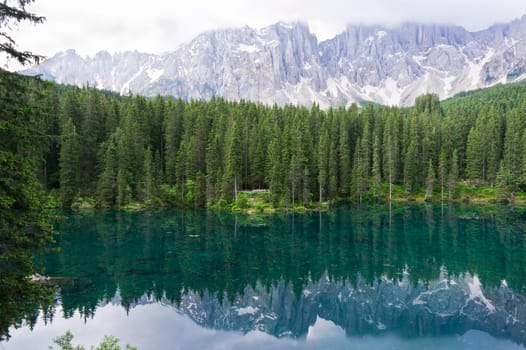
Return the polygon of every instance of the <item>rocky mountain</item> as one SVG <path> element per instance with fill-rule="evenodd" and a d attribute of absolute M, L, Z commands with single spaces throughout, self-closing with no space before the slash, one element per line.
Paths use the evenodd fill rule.
<path fill-rule="evenodd" d="M 125 52 L 112 55 L 107 52 L 100 52 L 93 57 L 82 58 L 73 50 L 60 53 L 23 73 L 28 74 L 42 74 L 44 78 L 67 84 L 82 85 L 86 84 L 123 93 L 131 92 L 147 95 L 172 95 L 187 99 L 207 99 L 213 96 L 221 96 L 229 100 L 243 99 L 281 105 L 289 103 L 310 106 L 314 101 L 324 108 L 332 106 L 349 105 L 354 102 L 371 101 L 388 105 L 411 105 L 417 96 L 424 93 L 437 93 L 444 99 L 459 92 L 526 79 L 526 16 L 506 24 L 499 24 L 478 32 L 470 32 L 461 27 L 407 23 L 394 28 L 375 26 L 349 25 L 345 31 L 329 40 L 319 42 L 306 25 L 301 23 L 286 24 L 278 23 L 262 29 L 254 29 L 247 27 L 206 32 L 171 52 L 160 55 L 132 52 Z"/>

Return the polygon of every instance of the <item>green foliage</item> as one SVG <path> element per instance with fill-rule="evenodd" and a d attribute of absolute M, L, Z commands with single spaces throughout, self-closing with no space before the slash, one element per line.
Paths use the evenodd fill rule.
<path fill-rule="evenodd" d="M 500 165 L 505 169 L 510 193 L 526 189 L 526 137 L 525 108 L 514 99 L 526 95 L 526 84 L 483 90 L 454 100 L 440 103 L 436 95 L 425 95 L 418 98 L 413 108 L 369 107 L 360 110 L 355 106 L 322 111 L 315 105 L 310 109 L 292 106 L 272 107 L 246 102 L 230 102 L 220 99 L 187 102 L 160 97 L 149 99 L 139 96 L 120 97 L 88 87 L 81 89 L 50 85 L 42 89 L 47 115 L 56 114 L 53 118 L 39 120 L 38 129 L 57 133 L 38 151 L 26 156 L 34 162 L 38 179 L 49 189 L 58 193 L 62 207 L 83 206 L 81 198 L 95 198 L 97 207 L 156 206 L 185 207 L 218 207 L 245 206 L 237 197 L 243 190 L 268 189 L 273 207 L 308 206 L 311 201 L 328 202 L 342 199 L 371 200 L 393 198 L 393 190 L 401 185 L 405 188 L 405 198 L 433 198 L 434 187 L 440 185 L 441 200 L 456 200 L 460 198 L 456 190 L 459 180 L 490 186 L 495 186 Z M 18 136 L 12 136 L 3 142 L 13 142 Z M 29 95 L 19 97 L 29 99 Z"/>
<path fill-rule="evenodd" d="M 459 174 L 458 163 L 459 162 L 458 155 L 458 151 L 455 149 L 452 156 L 451 161 L 449 174 L 448 181 L 448 197 L 450 200 L 454 199 L 457 193 L 458 179 Z"/>
<path fill-rule="evenodd" d="M 97 191 L 97 198 L 98 206 L 103 208 L 114 207 L 117 196 L 117 189 L 118 159 L 116 139 L 116 135 L 112 134 L 109 138 L 107 144 L 103 145 L 102 149 L 106 148 L 103 159 L 101 160 L 103 163 L 104 169 L 98 180 Z"/>
<path fill-rule="evenodd" d="M 38 91 L 48 85 L 32 78 L 25 78 L 0 70 L 0 311 L 0 340 L 8 335 L 8 328 L 12 325 L 19 326 L 24 319 L 32 323 L 36 320 L 35 305 L 46 304 L 46 289 L 31 282 L 27 277 L 36 273 L 33 263 L 34 254 L 44 249 L 45 245 L 53 240 L 50 222 L 51 215 L 48 210 L 48 200 L 38 179 L 35 175 L 37 171 L 36 160 L 43 156 L 47 136 L 42 133 L 41 123 L 45 121 L 45 113 L 40 107 L 42 103 Z"/>
<path fill-rule="evenodd" d="M 39 165 L 44 169 L 49 169 L 47 162 L 53 160 L 45 155 L 45 151 L 51 151 L 51 142 L 46 132 L 54 128 L 56 119 L 48 117 L 54 110 L 56 94 L 45 94 L 50 91 L 49 86 L 38 79 L 19 76 L 0 69 L 0 311 L 0 340 L 9 337 L 9 327 L 20 327 L 24 321 L 32 326 L 37 320 L 39 307 L 44 311 L 44 317 L 48 316 L 48 307 L 52 302 L 53 291 L 30 281 L 28 277 L 36 273 L 33 263 L 34 254 L 42 251 L 47 243 L 51 242 L 53 237 L 50 222 L 50 214 L 46 209 L 48 202 L 39 179 L 46 187 L 49 177 L 45 174 L 38 173 Z M 41 23 L 44 18 L 26 11 L 26 7 L 33 0 L 19 0 L 0 2 L 0 52 L 5 54 L 23 64 L 39 61 L 41 57 L 28 51 L 19 51 L 10 33 L 20 22 Z"/>
<path fill-rule="evenodd" d="M 188 206 L 193 206 L 194 200 L 195 199 L 196 185 L 195 181 L 191 180 L 187 180 L 185 184 L 184 185 L 185 191 L 184 189 L 185 197 L 185 204 Z"/>
<path fill-rule="evenodd" d="M 48 347 L 49 350 L 86 350 L 85 346 L 79 345 L 75 346 L 71 344 L 74 337 L 72 333 L 69 330 L 63 335 L 53 339 L 53 346 Z M 122 350 L 121 346 L 119 344 L 119 339 L 113 336 L 105 336 L 99 345 L 90 347 L 91 350 Z M 130 345 L 126 344 L 125 350 L 137 350 L 137 348 Z"/>
<path fill-rule="evenodd" d="M 15 59 L 22 64 L 32 63 L 33 62 L 38 63 L 43 56 L 36 55 L 28 51 L 21 51 L 16 48 L 16 44 L 10 33 L 16 25 L 23 21 L 27 21 L 35 24 L 42 23 L 45 18 L 29 12 L 26 10 L 26 6 L 33 2 L 35 0 L 19 0 L 15 1 L 5 1 L 0 4 L 0 52 L 4 52 L 10 57 Z"/>
<path fill-rule="evenodd" d="M 418 176 L 417 170 L 418 170 L 416 154 L 416 149 L 415 144 L 412 140 L 408 148 L 405 159 L 404 166 L 404 180 L 405 192 L 408 194 L 412 194 L 417 190 L 418 182 L 417 176 Z"/>
<path fill-rule="evenodd" d="M 176 186 L 171 186 L 167 184 L 163 184 L 161 185 L 160 194 L 160 198 L 162 203 L 167 206 L 172 207 L 177 207 L 177 204 L 179 197 L 178 191 Z"/>
<path fill-rule="evenodd" d="M 512 196 L 514 192 L 514 188 L 513 184 L 514 180 L 514 176 L 510 170 L 504 166 L 504 162 L 501 163 L 499 170 L 496 177 L 496 186 L 497 192 L 498 198 L 497 196 L 498 201 L 505 204 L 509 203 Z"/>
<path fill-rule="evenodd" d="M 367 163 L 366 154 L 364 154 L 364 148 L 365 142 L 361 142 L 361 139 L 358 139 L 358 144 L 355 148 L 355 152 L 353 162 L 352 180 L 351 191 L 361 202 L 364 196 L 368 189 L 369 185 L 369 180 L 367 174 Z"/>
<path fill-rule="evenodd" d="M 75 127 L 71 118 L 68 118 L 62 132 L 62 137 L 60 155 L 60 189 L 61 203 L 63 207 L 70 207 L 78 195 L 79 188 L 80 174 L 79 164 L 80 160 L 80 148 L 79 139 Z"/>
<path fill-rule="evenodd" d="M 429 160 L 428 170 L 427 171 L 426 188 L 426 192 L 425 197 L 426 201 L 431 200 L 433 195 L 434 189 L 435 179 L 436 181 L 434 167 L 432 161 L 433 160 Z"/>
<path fill-rule="evenodd" d="M 500 288 L 502 279 L 506 279 L 510 288 L 522 288 L 526 283 L 526 235 L 525 208 L 505 208 L 501 206 L 417 205 L 393 203 L 392 207 L 380 205 L 361 205 L 339 206 L 326 214 L 310 213 L 299 215 L 282 213 L 269 217 L 254 211 L 249 215 L 212 210 L 170 210 L 139 212 L 112 211 L 72 213 L 70 219 L 61 226 L 67 228 L 67 240 L 73 242 L 57 256 L 52 254 L 45 258 L 49 264 L 53 263 L 58 275 L 76 277 L 80 280 L 89 279 L 93 282 L 80 299 L 77 285 L 65 284 L 61 294 L 64 315 L 80 314 L 84 318 L 91 318 L 100 301 L 119 290 L 122 296 L 120 303 L 127 310 L 146 294 L 153 300 L 177 304 L 186 290 L 217 297 L 219 304 L 227 293 L 232 299 L 246 294 L 247 285 L 268 288 L 286 281 L 304 289 L 312 280 L 318 280 L 327 275 L 333 280 L 354 282 L 358 275 L 373 284 L 380 276 L 396 279 L 409 268 L 418 276 L 410 278 L 413 282 L 439 279 L 446 261 L 455 261 L 448 268 L 448 276 L 463 276 L 469 268 L 487 272 L 481 278 L 486 288 Z M 361 247 L 362 254 L 349 254 L 349 242 Z M 130 269 L 137 276 L 149 276 L 128 282 Z M 397 185 L 394 192 L 404 196 L 403 186 Z M 89 231 L 97 240 L 87 239 Z M 496 254 L 497 250 L 515 254 Z M 119 244 L 115 244 L 115 237 L 121 237 Z M 170 273 L 160 267 L 171 267 Z M 256 198 L 260 193 L 247 194 Z M 91 254 L 78 254 L 86 250 Z M 297 268 L 300 261 L 304 268 Z"/>

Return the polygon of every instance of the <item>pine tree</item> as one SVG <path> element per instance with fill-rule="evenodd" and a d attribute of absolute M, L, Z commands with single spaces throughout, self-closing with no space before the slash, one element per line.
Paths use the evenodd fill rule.
<path fill-rule="evenodd" d="M 330 142 L 328 171 L 329 169 L 328 195 L 331 199 L 336 197 L 338 193 L 338 156 L 336 147 L 335 142 Z"/>
<path fill-rule="evenodd" d="M 187 168 L 187 149 L 186 142 L 182 141 L 176 156 L 175 168 L 175 172 L 176 186 L 178 191 L 180 195 L 181 204 L 185 202 L 185 184 L 187 180 L 187 173 L 189 173 L 186 168 Z"/>
<path fill-rule="evenodd" d="M 457 190 L 457 183 L 459 174 L 459 170 L 458 163 L 459 162 L 458 153 L 457 149 L 455 149 L 452 156 L 449 170 L 448 183 L 448 199 L 451 200 L 455 198 Z"/>
<path fill-rule="evenodd" d="M 144 154 L 142 138 L 137 122 L 128 110 L 123 116 L 122 131 L 118 139 L 117 150 L 118 165 L 117 182 L 117 206 L 124 206 L 128 204 L 133 200 L 138 198 L 140 190 L 144 160 Z"/>
<path fill-rule="evenodd" d="M 96 169 L 97 159 L 96 154 L 99 147 L 99 143 L 103 141 L 104 135 L 104 114 L 102 108 L 100 93 L 95 89 L 87 87 L 83 89 L 81 96 L 81 102 L 82 118 L 79 129 L 79 136 L 82 141 L 82 146 L 80 156 L 80 175 L 79 188 L 83 194 L 89 195 L 94 192 L 96 184 L 97 173 Z"/>
<path fill-rule="evenodd" d="M 466 174 L 468 178 L 473 179 L 484 179 L 486 175 L 486 171 L 487 167 L 485 161 L 486 163 L 485 150 L 485 145 L 482 144 L 480 132 L 481 131 L 474 127 L 470 130 L 467 141 L 467 150 L 466 159 L 467 163 Z"/>
<path fill-rule="evenodd" d="M 417 164 L 415 144 L 411 141 L 407 150 L 404 165 L 404 186 L 406 194 L 410 194 L 415 192 L 417 188 Z"/>
<path fill-rule="evenodd" d="M 380 143 L 378 135 L 375 134 L 373 144 L 373 155 L 372 178 L 372 187 L 377 197 L 380 193 L 381 181 L 382 181 L 381 174 L 382 174 L 381 167 L 381 154 Z"/>
<path fill-rule="evenodd" d="M 200 171 L 198 171 L 195 176 L 195 188 L 194 201 L 193 206 L 196 208 L 202 208 L 206 206 L 206 179 L 204 174 Z"/>
<path fill-rule="evenodd" d="M 66 93 L 63 104 L 62 111 L 62 125 L 66 125 L 67 119 L 71 119 L 76 129 L 80 128 L 83 118 L 81 106 L 79 97 L 80 93 L 80 89 L 74 89 Z"/>
<path fill-rule="evenodd" d="M 269 185 L 269 189 L 271 193 L 272 197 L 273 204 L 277 206 L 281 197 L 283 193 L 283 166 L 281 158 L 281 148 L 280 144 L 279 139 L 273 139 L 270 143 L 269 148 L 267 166 L 267 171 L 266 180 Z"/>
<path fill-rule="evenodd" d="M 119 117 L 120 113 L 119 108 L 119 103 L 116 98 L 112 97 L 109 101 L 106 99 L 106 107 L 107 113 L 104 126 L 104 138 L 105 140 L 111 137 L 111 136 L 116 130 L 119 125 Z"/>
<path fill-rule="evenodd" d="M 372 113 L 372 109 L 368 108 L 362 113 L 365 113 L 365 119 L 362 132 L 362 135 L 359 143 L 356 144 L 360 146 L 361 157 L 363 164 L 363 174 L 367 180 L 370 178 L 371 172 L 372 157 L 373 153 L 372 148 L 372 134 L 371 129 Z"/>
<path fill-rule="evenodd" d="M 255 189 L 255 188 L 259 189 L 263 187 L 265 183 L 265 171 L 264 173 L 265 166 L 266 144 L 267 144 L 265 135 L 266 131 L 266 125 L 261 120 L 257 125 L 253 125 L 250 131 L 250 140 L 248 152 L 248 173 L 250 188 Z"/>
<path fill-rule="evenodd" d="M 447 163 L 448 161 L 445 149 L 446 148 L 442 147 L 440 152 L 439 161 L 439 178 L 441 189 L 441 200 L 443 203 L 444 199 L 444 191 L 447 179 L 448 173 L 448 168 Z"/>
<path fill-rule="evenodd" d="M 351 148 L 350 131 L 350 127 L 349 122 L 347 116 L 340 110 L 340 117 L 339 150 L 340 187 L 341 195 L 346 196 L 350 195 L 349 188 L 350 190 L 352 168 L 351 163 L 352 159 Z"/>
<path fill-rule="evenodd" d="M 436 179 L 433 163 L 431 159 L 429 161 L 427 173 L 426 184 L 426 189 L 425 200 L 431 200 L 433 195 L 434 190 L 434 186 Z"/>
<path fill-rule="evenodd" d="M 40 304 L 45 309 L 44 300 L 48 300 L 49 292 L 37 283 L 32 283 L 28 277 L 40 271 L 34 265 L 35 258 L 52 240 L 51 212 L 46 209 L 47 201 L 36 176 L 37 170 L 33 155 L 38 154 L 45 148 L 46 136 L 39 127 L 38 121 L 45 117 L 48 111 L 42 108 L 43 100 L 28 99 L 28 94 L 37 94 L 43 88 L 38 79 L 22 76 L 4 71 L 0 68 L 0 252 L 0 339 L 8 338 L 12 325 L 20 325 L 24 319 L 29 323 L 34 322 L 34 312 Z M 0 28 L 6 23 L 6 17 L 0 17 Z"/>
<path fill-rule="evenodd" d="M 514 109 L 508 115 L 506 125 L 506 129 L 504 141 L 503 155 L 501 165 L 507 173 L 509 177 L 510 184 L 514 190 L 517 190 L 519 185 L 522 172 L 521 166 L 522 162 L 521 155 L 521 138 L 525 123 L 518 109 Z"/>
<path fill-rule="evenodd" d="M 117 133 L 110 136 L 110 137 L 105 148 L 104 160 L 103 158 L 104 169 L 98 181 L 97 188 L 97 204 L 99 207 L 106 208 L 113 207 L 116 201 L 117 191 L 118 154 L 116 138 L 119 131 Z"/>
<path fill-rule="evenodd" d="M 396 118 L 394 114 L 390 112 L 387 118 L 386 125 L 384 129 L 384 133 L 383 142 L 384 140 L 383 150 L 384 154 L 383 159 L 384 164 L 383 165 L 384 177 L 389 183 L 389 200 L 392 200 L 393 183 L 397 182 L 399 165 L 399 154 L 398 131 L 396 125 Z"/>
<path fill-rule="evenodd" d="M 243 162 L 242 147 L 239 132 L 240 132 L 237 122 L 232 120 L 226 135 L 225 170 L 223 177 L 222 196 L 229 202 L 233 197 L 236 202 L 238 193 L 241 188 L 241 178 Z"/>
<path fill-rule="evenodd" d="M 467 166 L 466 173 L 469 178 L 477 180 L 478 179 L 491 182 L 494 181 L 501 157 L 501 149 L 502 139 L 501 130 L 502 126 L 494 112 L 485 113 L 477 119 L 474 127 L 470 130 L 467 141 L 467 150 L 466 156 Z"/>
<path fill-rule="evenodd" d="M 522 184 L 526 184 L 526 129 L 522 131 L 521 146 L 521 157 L 522 155 L 521 164 L 522 164 L 521 169 L 521 182 Z"/>
<path fill-rule="evenodd" d="M 142 200 L 146 202 L 147 204 L 151 204 L 151 202 L 155 194 L 154 164 L 153 159 L 152 150 L 148 147 L 145 153 L 144 161 L 143 165 L 141 186 L 140 189 Z"/>
<path fill-rule="evenodd" d="M 507 169 L 505 165 L 505 161 L 501 161 L 500 167 L 496 177 L 496 187 L 498 196 L 498 200 L 502 203 L 505 204 L 509 203 L 509 200 L 511 196 L 512 186 L 510 186 L 512 178 L 512 175 L 509 169 Z"/>
<path fill-rule="evenodd" d="M 164 141 L 165 149 L 164 153 L 165 157 L 165 170 L 167 183 L 171 185 L 176 184 L 176 172 L 177 156 L 183 132 L 182 122 L 184 107 L 184 103 L 179 99 L 175 104 L 170 100 L 168 100 L 165 113 L 164 128 L 165 131 L 164 136 Z"/>
<path fill-rule="evenodd" d="M 151 113 L 150 119 L 148 123 L 150 127 L 150 145 L 152 152 L 154 156 L 159 156 L 159 159 L 164 159 L 164 141 L 164 125 L 166 105 L 165 100 L 161 95 L 157 95 L 153 103 L 153 113 Z M 162 171 L 162 163 L 160 165 Z"/>
<path fill-rule="evenodd" d="M 318 163 L 318 174 L 319 196 L 319 201 L 322 202 L 327 191 L 329 180 L 329 162 L 330 142 L 328 130 L 324 128 L 324 130 L 321 134 L 318 145 L 317 157 Z"/>
<path fill-rule="evenodd" d="M 117 194 L 116 205 L 119 207 L 123 207 L 130 203 L 131 203 L 132 198 L 130 185 L 129 185 L 126 172 L 124 169 L 119 168 L 117 175 Z"/>
<path fill-rule="evenodd" d="M 290 161 L 289 170 L 289 174 L 288 178 L 289 178 L 291 198 L 293 208 L 295 204 L 295 200 L 298 195 L 298 189 L 300 182 L 302 178 L 302 170 L 303 170 L 301 162 L 295 154 L 293 154 Z"/>
<path fill-rule="evenodd" d="M 71 118 L 68 118 L 63 128 L 62 135 L 60 155 L 60 196 L 62 207 L 70 207 L 78 194 L 79 172 L 79 161 L 80 145 L 76 129 Z"/>
<path fill-rule="evenodd" d="M 368 189 L 368 179 L 366 167 L 367 167 L 367 161 L 364 156 L 362 152 L 363 148 L 361 145 L 363 143 L 361 139 L 358 139 L 357 146 L 355 147 L 355 151 L 353 161 L 352 178 L 351 183 L 352 181 L 351 190 L 352 194 L 359 198 L 360 203 Z"/>

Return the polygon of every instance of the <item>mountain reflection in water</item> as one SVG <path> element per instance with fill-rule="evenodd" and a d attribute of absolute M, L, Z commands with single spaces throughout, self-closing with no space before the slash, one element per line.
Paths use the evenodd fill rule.
<path fill-rule="evenodd" d="M 202 211 L 168 211 L 140 212 L 102 211 L 70 213 L 58 229 L 63 233 L 56 242 L 62 251 L 42 258 L 48 275 L 72 278 L 62 282 L 55 319 L 46 326 L 38 323 L 33 333 L 23 329 L 15 331 L 7 346 L 30 338 L 41 329 L 49 330 L 56 326 L 75 328 L 67 322 L 72 319 L 88 320 L 76 329 L 82 335 L 97 321 L 117 306 L 123 314 L 112 321 L 143 324 L 128 334 L 132 337 L 140 331 L 158 335 L 161 329 L 189 327 L 187 347 L 193 345 L 190 334 L 210 331 L 213 339 L 244 334 L 238 345 L 254 338 L 269 348 L 292 347 L 325 347 L 333 341 L 335 346 L 347 347 L 354 342 L 361 342 L 359 348 L 387 348 L 425 347 L 482 349 L 481 344 L 492 344 L 501 348 L 522 348 L 526 341 L 526 214 L 505 208 L 411 206 L 394 208 L 350 206 L 326 213 L 282 214 L 261 217 Z M 155 308 L 147 320 L 138 315 Z M 112 331 L 111 316 L 107 321 L 106 334 Z M 180 333 L 178 343 L 185 349 L 184 336 Z M 63 328 L 47 339 L 63 333 L 68 328 Z M 122 334 L 123 341 L 134 343 Z M 160 343 L 166 336 L 157 336 Z"/>

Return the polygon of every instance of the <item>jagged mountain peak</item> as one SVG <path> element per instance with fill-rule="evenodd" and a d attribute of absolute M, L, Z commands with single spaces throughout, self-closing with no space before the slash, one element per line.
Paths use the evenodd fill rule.
<path fill-rule="evenodd" d="M 305 22 L 278 22 L 257 30 L 248 26 L 210 31 L 201 34 L 188 43 L 181 45 L 174 51 L 159 55 L 131 51 L 114 54 L 100 52 L 91 58 L 83 58 L 73 50 L 60 53 L 30 70 L 25 74 L 42 74 L 45 78 L 64 83 L 81 85 L 87 82 L 91 85 L 124 93 L 128 91 L 147 95 L 164 94 L 177 96 L 187 99 L 220 96 L 230 100 L 246 99 L 266 103 L 311 105 L 317 103 L 324 108 L 368 100 L 387 105 L 410 105 L 421 93 L 438 93 L 443 99 L 459 92 L 506 82 L 524 80 L 526 75 L 526 16 L 508 23 L 495 25 L 479 32 L 470 32 L 460 26 L 431 24 L 405 23 L 392 27 L 377 25 L 348 25 L 345 31 L 328 40 L 320 42 Z"/>

